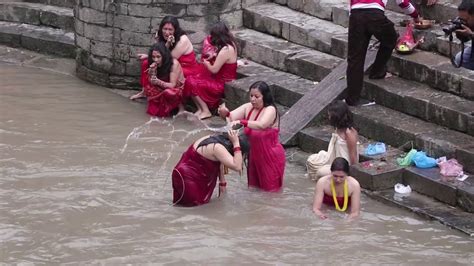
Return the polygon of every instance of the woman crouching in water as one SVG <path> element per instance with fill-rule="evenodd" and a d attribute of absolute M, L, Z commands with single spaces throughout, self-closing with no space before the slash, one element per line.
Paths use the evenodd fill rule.
<path fill-rule="evenodd" d="M 212 195 L 219 177 L 219 194 L 225 191 L 226 183 L 223 168 L 226 167 L 238 172 L 242 172 L 243 153 L 247 154 L 249 147 L 245 134 L 239 136 L 237 131 L 230 130 L 227 134 L 208 136 L 199 139 L 190 146 L 187 151 L 183 154 L 181 159 L 175 167 L 172 174 L 173 198 L 173 203 L 182 206 L 195 206 L 208 203 Z"/>
<path fill-rule="evenodd" d="M 330 206 L 334 206 L 338 211 L 345 212 L 350 205 L 350 212 L 349 219 L 353 219 L 359 216 L 360 212 L 360 195 L 361 191 L 359 182 L 354 178 L 348 175 L 349 171 L 349 164 L 347 160 L 341 157 L 335 159 L 331 165 L 331 175 L 324 176 L 317 181 L 313 205 L 313 211 L 322 219 L 326 219 L 327 217 L 321 210 L 322 205 L 323 203 Z"/>

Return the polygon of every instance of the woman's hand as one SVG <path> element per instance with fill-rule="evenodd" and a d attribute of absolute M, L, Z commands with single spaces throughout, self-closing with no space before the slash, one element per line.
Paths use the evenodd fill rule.
<path fill-rule="evenodd" d="M 221 118 L 225 119 L 228 115 L 230 113 L 229 109 L 225 106 L 225 103 L 224 103 L 220 105 L 219 105 L 218 109 L 218 113 Z"/>
<path fill-rule="evenodd" d="M 230 124 L 231 128 L 232 128 L 237 125 L 241 125 L 241 124 L 240 120 L 238 120 L 230 122 Z"/>
<path fill-rule="evenodd" d="M 223 185 L 219 184 L 219 198 L 220 196 L 221 195 L 226 192 L 226 186 L 221 186 Z"/>
<path fill-rule="evenodd" d="M 175 42 L 175 40 L 174 35 L 169 35 L 171 36 L 168 36 L 165 46 L 169 47 L 168 48 L 172 46 Z"/>
<path fill-rule="evenodd" d="M 137 54 L 137 58 L 140 60 L 143 60 L 148 58 L 148 55 L 147 54 L 139 53 L 141 54 Z"/>
<path fill-rule="evenodd" d="M 228 137 L 231 142 L 235 148 L 236 145 L 237 146 L 239 146 L 239 144 L 238 131 L 234 130 L 230 130 L 228 131 L 229 137 Z"/>

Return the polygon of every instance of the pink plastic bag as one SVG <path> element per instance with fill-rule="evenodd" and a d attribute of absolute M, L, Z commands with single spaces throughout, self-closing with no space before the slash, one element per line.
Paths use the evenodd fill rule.
<path fill-rule="evenodd" d="M 437 163 L 439 167 L 441 170 L 440 171 L 441 175 L 449 177 L 455 177 L 463 175 L 463 166 L 455 159 L 446 160 L 446 157 L 443 157 L 439 158 Z"/>

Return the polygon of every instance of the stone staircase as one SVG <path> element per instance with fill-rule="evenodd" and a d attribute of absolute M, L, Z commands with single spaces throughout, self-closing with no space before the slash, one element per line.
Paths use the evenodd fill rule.
<path fill-rule="evenodd" d="M 470 218 L 466 220 L 448 221 L 449 225 L 469 234 L 474 233 L 474 177 L 470 177 L 463 182 L 446 180 L 439 175 L 439 169 L 420 170 L 414 167 L 400 168 L 394 160 L 412 146 L 435 157 L 445 156 L 458 159 L 467 172 L 474 172 L 474 71 L 453 68 L 446 54 L 448 42 L 438 25 L 429 30 L 414 32 L 418 36 L 425 35 L 426 43 L 412 55 L 393 55 L 388 68 L 396 76 L 383 80 L 365 80 L 363 98 L 376 101 L 376 105 L 351 108 L 364 146 L 371 140 L 382 141 L 391 146 L 385 155 L 372 157 L 362 156 L 362 162 L 352 167 L 351 171 L 360 181 L 362 186 L 374 197 L 400 205 L 428 216 L 443 221 L 431 206 L 431 201 L 441 202 L 449 205 L 451 212 L 448 216 Z M 245 28 L 234 32 L 240 47 L 240 56 L 248 60 L 247 65 L 238 69 L 240 78 L 226 86 L 226 98 L 232 108 L 247 101 L 247 91 L 251 83 L 257 80 L 266 80 L 271 86 L 278 104 L 289 108 L 307 92 L 313 90 L 315 83 L 320 81 L 336 66 L 344 60 L 347 50 L 347 31 L 348 11 L 346 5 L 314 5 L 307 3 L 319 1 L 275 1 L 246 8 L 243 13 Z M 293 141 L 298 146 L 300 162 L 303 163 L 309 154 L 327 148 L 332 129 L 326 125 L 324 115 L 318 115 L 308 127 L 299 132 Z M 394 202 L 393 185 L 399 182 L 411 185 L 415 192 L 409 197 Z M 449 16 L 456 11 L 457 4 L 442 2 L 435 10 L 450 10 Z M 408 17 L 390 10 L 386 14 L 396 23 Z M 430 15 L 440 11 L 424 12 L 425 17 L 431 19 Z M 413 197 L 424 198 L 426 205 L 419 200 L 409 201 Z M 459 50 L 459 46 L 455 44 L 455 49 Z"/>
<path fill-rule="evenodd" d="M 29 0 L 27 1 L 4 1 L 0 2 L 0 44 L 27 49 L 64 57 L 75 58 L 74 23 L 73 7 L 75 4 L 75 0 Z"/>

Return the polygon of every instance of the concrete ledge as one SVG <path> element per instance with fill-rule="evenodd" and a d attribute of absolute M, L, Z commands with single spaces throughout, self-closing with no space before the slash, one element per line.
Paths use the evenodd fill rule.
<path fill-rule="evenodd" d="M 474 236 L 474 214 L 462 211 L 454 207 L 448 206 L 440 202 L 412 191 L 410 194 L 405 196 L 395 193 L 393 189 L 386 189 L 388 190 L 371 192 L 372 191 L 365 191 L 365 193 L 372 198 L 380 201 L 384 203 L 393 205 L 413 212 L 425 218 L 436 220 L 447 226 L 460 231 L 470 236 Z"/>
<path fill-rule="evenodd" d="M 392 156 L 393 157 L 388 157 L 383 161 L 379 160 L 375 160 L 367 161 L 351 166 L 350 174 L 357 179 L 362 187 L 373 191 L 386 189 L 393 188 L 395 184 L 400 183 L 402 179 L 403 168 L 399 166 L 395 161 L 396 157 Z"/>
<path fill-rule="evenodd" d="M 23 2 L 8 2 L 4 3 L 0 3 L 0 20 L 13 22 L 30 24 L 40 26 L 45 26 L 62 29 L 69 32 L 74 32 L 74 18 L 73 9 L 54 6 Z"/>
<path fill-rule="evenodd" d="M 21 47 L 35 51 L 41 51 L 41 52 L 60 56 L 74 58 L 75 56 L 74 33 L 67 33 L 59 29 L 54 29 L 46 27 L 0 21 L 0 42 L 6 45 L 10 45 L 14 47 Z"/>
<path fill-rule="evenodd" d="M 342 61 L 341 59 L 318 51 L 295 44 L 286 41 L 269 35 L 248 29 L 235 31 L 234 34 L 240 46 L 240 56 L 244 57 L 256 62 L 279 70 L 297 74 L 306 79 L 318 81 L 320 80 Z"/>
<path fill-rule="evenodd" d="M 382 80 L 372 80 L 366 79 L 364 85 L 364 89 L 362 94 L 364 98 L 373 100 L 377 103 L 392 109 L 420 118 L 426 121 L 432 122 L 474 136 L 474 128 L 469 127 L 474 121 L 474 116 L 470 113 L 474 111 L 473 102 L 452 94 L 435 90 L 426 85 L 415 82 L 409 81 L 396 77 Z"/>
<path fill-rule="evenodd" d="M 331 48 L 331 36 L 348 33 L 346 29 L 329 21 L 320 19 L 310 15 L 306 15 L 300 12 L 295 11 L 289 8 L 272 3 L 248 7 L 244 11 L 244 25 L 248 28 L 273 35 L 304 46 L 310 47 L 323 52 L 329 53 Z"/>

